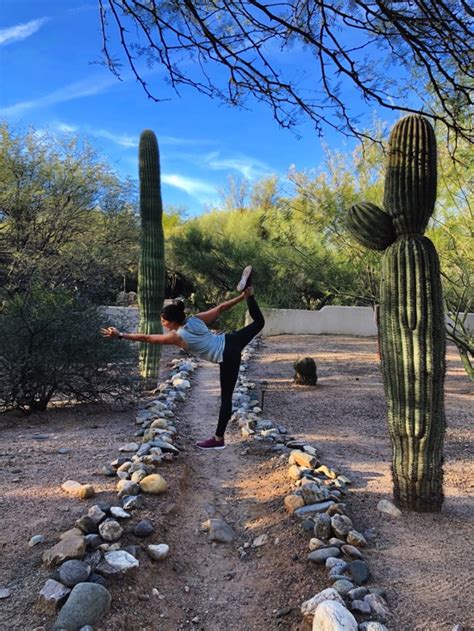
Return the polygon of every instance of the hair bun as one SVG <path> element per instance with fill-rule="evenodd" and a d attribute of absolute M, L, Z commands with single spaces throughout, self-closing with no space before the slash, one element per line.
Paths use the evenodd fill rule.
<path fill-rule="evenodd" d="M 180 311 L 184 312 L 185 310 L 185 306 L 183 301 L 179 300 L 175 302 L 174 303 L 175 307 Z"/>

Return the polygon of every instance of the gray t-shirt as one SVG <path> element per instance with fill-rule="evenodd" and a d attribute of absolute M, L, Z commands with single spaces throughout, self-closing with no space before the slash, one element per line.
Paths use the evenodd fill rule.
<path fill-rule="evenodd" d="M 215 363 L 219 363 L 223 361 L 223 356 L 225 341 L 225 335 L 222 333 L 216 334 L 211 332 L 203 321 L 199 318 L 195 316 L 191 316 L 186 319 L 184 324 L 177 330 L 177 334 L 186 342 L 189 351 L 193 354 L 208 361 Z"/>

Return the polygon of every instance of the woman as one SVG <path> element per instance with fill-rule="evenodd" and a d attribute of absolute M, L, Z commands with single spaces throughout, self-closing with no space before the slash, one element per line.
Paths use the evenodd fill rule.
<path fill-rule="evenodd" d="M 221 403 L 216 433 L 213 437 L 196 443 L 197 447 L 208 450 L 213 449 L 225 449 L 224 434 L 232 412 L 232 395 L 237 381 L 243 348 L 263 329 L 264 319 L 253 294 L 253 289 L 251 285 L 252 267 L 248 265 L 244 270 L 237 288 L 242 294 L 211 309 L 193 316 L 186 317 L 183 302 L 164 307 L 161 314 L 161 324 L 170 331 L 166 334 L 120 333 L 114 326 L 102 330 L 103 335 L 110 337 L 140 342 L 175 345 L 199 357 L 220 365 Z M 246 299 L 248 310 L 253 322 L 242 329 L 229 333 L 212 333 L 207 326 L 221 314 Z"/>

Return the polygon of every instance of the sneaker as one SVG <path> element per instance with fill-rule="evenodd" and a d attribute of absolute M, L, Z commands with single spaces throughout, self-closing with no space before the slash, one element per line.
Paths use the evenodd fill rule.
<path fill-rule="evenodd" d="M 224 449 L 225 447 L 224 438 L 217 440 L 213 437 L 196 443 L 196 447 L 207 450 L 214 449 Z"/>
<path fill-rule="evenodd" d="M 244 268 L 241 278 L 237 286 L 237 291 L 241 292 L 251 285 L 252 279 L 252 266 L 250 265 Z"/>

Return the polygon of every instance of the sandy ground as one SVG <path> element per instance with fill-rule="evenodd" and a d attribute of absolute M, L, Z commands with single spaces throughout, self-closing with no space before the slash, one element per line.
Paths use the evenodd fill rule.
<path fill-rule="evenodd" d="M 239 438 L 235 426 L 229 427 L 226 450 L 209 454 L 195 449 L 192 442 L 213 432 L 218 406 L 218 367 L 203 363 L 197 374 L 189 401 L 179 410 L 179 428 L 185 450 L 177 461 L 160 471 L 170 484 L 169 494 L 156 498 L 146 497 L 146 506 L 132 521 L 149 517 L 157 529 L 147 543 L 169 543 L 172 555 L 162 564 L 152 563 L 144 554 L 136 574 L 109 583 L 113 598 L 111 612 L 98 631 L 142 631 L 192 629 L 205 631 L 282 629 L 306 631 L 299 612 L 299 604 L 327 585 L 324 571 L 306 562 L 308 535 L 281 507 L 290 487 L 285 460 Z M 293 435 L 306 438 L 318 448 L 322 460 L 354 479 L 354 489 L 348 502 L 350 514 L 359 530 L 374 526 L 379 536 L 366 553 L 374 582 L 386 589 L 393 616 L 387 627 L 399 631 L 449 631 L 455 624 L 474 629 L 472 591 L 472 439 L 469 418 L 473 393 L 454 348 L 449 346 L 446 404 L 449 429 L 446 436 L 445 505 L 441 514 L 405 514 L 398 521 L 381 515 L 375 509 L 380 498 L 391 498 L 390 449 L 386 428 L 384 395 L 374 339 L 321 336 L 281 336 L 268 339 L 250 365 L 249 378 L 269 381 L 263 416 L 284 424 Z M 0 601 L 0 630 L 28 630 L 40 627 L 50 630 L 54 618 L 40 614 L 36 607 L 37 594 L 51 573 L 40 566 L 45 545 L 28 548 L 28 539 L 35 534 L 46 534 L 50 544 L 97 500 L 115 501 L 114 481 L 96 474 L 98 467 L 118 456 L 118 446 L 134 438 L 133 410 L 117 413 L 89 405 L 22 418 L 14 415 L 0 416 L 0 515 L 0 585 L 12 590 L 11 598 Z M 318 365 L 318 387 L 312 388 L 292 385 L 292 364 L 298 355 L 313 355 Z M 232 545 L 210 544 L 200 525 L 210 516 L 220 516 L 235 528 L 236 540 Z M 65 496 L 59 486 L 66 478 L 93 483 L 99 495 L 82 503 Z M 270 541 L 262 548 L 247 548 L 243 557 L 242 546 L 265 532 Z M 174 352 L 166 349 L 163 372 Z M 126 543 L 144 543 L 128 533 Z M 68 455 L 57 454 L 60 447 L 70 448 Z M 283 607 L 291 608 L 283 617 L 277 617 Z M 37 434 L 46 434 L 48 439 L 34 439 Z"/>

